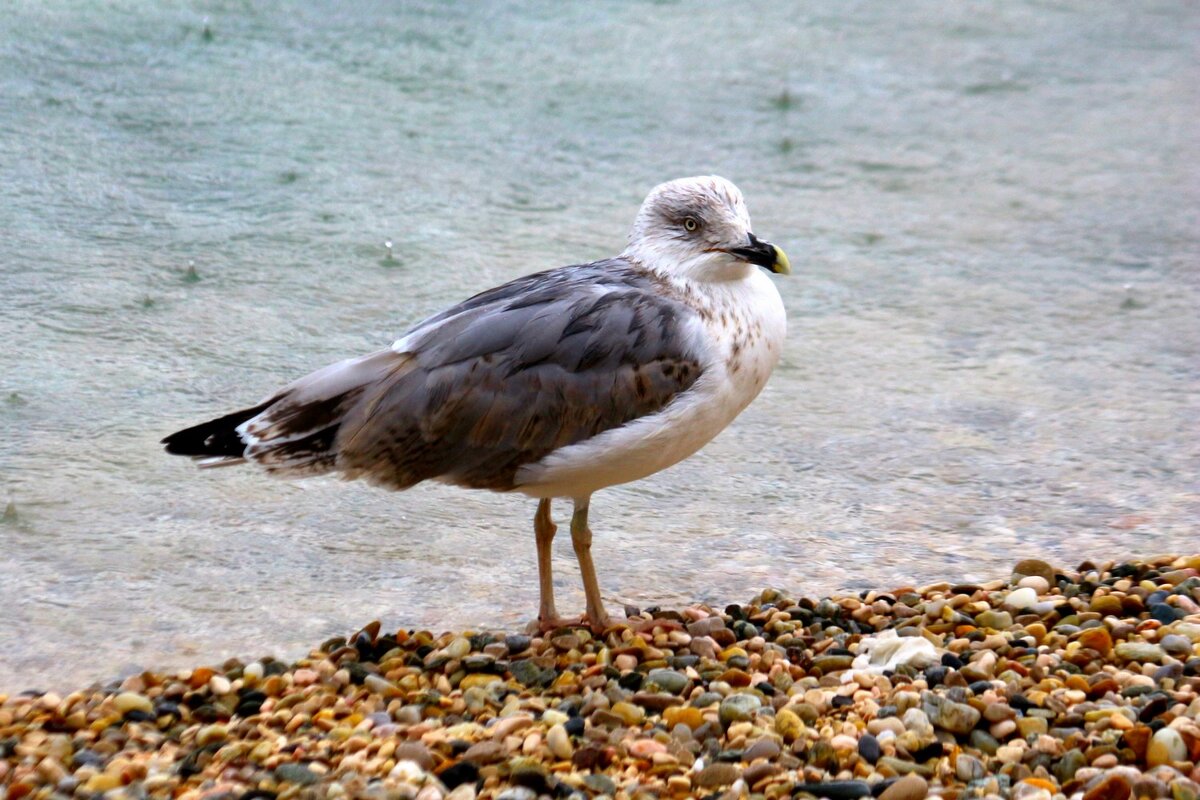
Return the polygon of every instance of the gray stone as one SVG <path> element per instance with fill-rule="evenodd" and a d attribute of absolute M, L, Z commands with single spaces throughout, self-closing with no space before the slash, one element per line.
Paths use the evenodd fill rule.
<path fill-rule="evenodd" d="M 274 771 L 275 778 L 280 781 L 293 783 L 304 786 L 315 784 L 320 780 L 320 776 L 303 764 L 295 763 L 285 763 L 276 767 Z"/>
<path fill-rule="evenodd" d="M 648 690 L 652 684 L 662 690 L 676 695 L 681 694 L 691 682 L 686 675 L 671 669 L 653 669 L 646 676 Z"/>
<path fill-rule="evenodd" d="M 611 778 L 602 773 L 588 774 L 584 779 L 585 786 L 590 790 L 598 794 L 613 795 L 617 792 L 617 785 Z"/>
<path fill-rule="evenodd" d="M 979 721 L 981 716 L 979 711 L 967 704 L 954 702 L 930 692 L 926 692 L 923 696 L 923 709 L 934 726 L 958 734 L 966 734 L 971 732 Z"/>
<path fill-rule="evenodd" d="M 757 696 L 743 693 L 728 696 L 721 703 L 719 709 L 719 718 L 721 723 L 727 727 L 735 722 L 748 721 L 752 719 L 755 713 L 761 706 L 761 701 Z"/>
<path fill-rule="evenodd" d="M 973 756 L 963 753 L 958 755 L 955 765 L 955 773 L 958 779 L 964 782 L 968 782 L 983 778 L 986 773 L 986 769 L 981 761 Z"/>

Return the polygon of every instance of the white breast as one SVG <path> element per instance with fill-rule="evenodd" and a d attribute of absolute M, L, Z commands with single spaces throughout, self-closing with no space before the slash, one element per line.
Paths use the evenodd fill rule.
<path fill-rule="evenodd" d="M 553 452 L 540 461 L 522 468 L 517 474 L 518 490 L 531 496 L 583 498 L 604 487 L 640 479 L 672 465 L 694 453 L 726 427 L 760 392 L 780 357 L 786 333 L 786 316 L 779 293 L 767 275 L 755 269 L 742 280 L 693 284 L 695 301 L 701 312 L 709 354 L 698 382 L 659 412 Z"/>

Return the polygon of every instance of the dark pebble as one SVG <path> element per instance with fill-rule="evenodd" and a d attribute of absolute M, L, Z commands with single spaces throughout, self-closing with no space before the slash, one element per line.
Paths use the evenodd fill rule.
<path fill-rule="evenodd" d="M 438 773 L 438 777 L 445 786 L 451 790 L 465 783 L 475 783 L 479 778 L 479 769 L 475 764 L 469 761 L 459 761 L 444 769 Z"/>
<path fill-rule="evenodd" d="M 523 652 L 529 648 L 531 644 L 531 637 L 526 635 L 518 634 L 505 636 L 505 644 L 508 649 L 510 655 L 516 655 Z"/>
<path fill-rule="evenodd" d="M 618 679 L 618 685 L 627 690 L 636 692 L 640 689 L 645 679 L 643 674 L 635 671 L 631 671 L 622 675 Z"/>
<path fill-rule="evenodd" d="M 941 741 L 935 741 L 910 753 L 916 763 L 922 763 L 933 758 L 940 758 L 943 754 L 943 747 Z"/>
<path fill-rule="evenodd" d="M 858 754 L 868 763 L 873 765 L 876 764 L 881 756 L 881 747 L 876 737 L 871 734 L 867 733 L 860 738 L 858 744 Z"/>
<path fill-rule="evenodd" d="M 865 781 L 848 780 L 850 781 L 831 781 L 816 783 L 805 783 L 795 786 L 795 792 L 804 792 L 831 800 L 850 800 L 871 795 L 871 788 Z"/>
<path fill-rule="evenodd" d="M 1166 694 L 1157 694 L 1147 696 L 1147 703 L 1143 706 L 1138 715 L 1139 721 L 1144 723 L 1148 723 L 1160 715 L 1167 711 L 1171 704 L 1171 700 Z"/>
<path fill-rule="evenodd" d="M 574 736 L 580 736 L 584 733 L 585 727 L 585 720 L 579 716 L 573 716 L 564 724 L 564 728 L 569 735 Z"/>
<path fill-rule="evenodd" d="M 925 677 L 928 687 L 932 689 L 942 684 L 945 679 L 948 669 L 944 666 L 931 666 L 925 670 Z"/>
<path fill-rule="evenodd" d="M 542 683 L 544 679 L 542 668 L 529 659 L 523 659 L 510 663 L 509 670 L 515 680 L 527 687 L 537 685 Z"/>
<path fill-rule="evenodd" d="M 1177 609 L 1164 603 L 1151 606 L 1151 617 L 1166 625 L 1170 624 L 1181 618 L 1185 615 L 1181 609 Z"/>
<path fill-rule="evenodd" d="M 1013 708 L 1023 712 L 1039 707 L 1020 693 L 1014 693 L 1009 699 L 1009 705 Z"/>
<path fill-rule="evenodd" d="M 86 766 L 97 766 L 101 767 L 107 762 L 108 757 L 89 749 L 84 748 L 76 751 L 72 757 L 73 764 L 77 767 Z M 0 757 L 10 757 L 6 753 L 2 742 L 0 742 Z"/>
<path fill-rule="evenodd" d="M 303 786 L 315 784 L 320 780 L 320 776 L 301 763 L 284 763 L 275 768 L 274 773 L 276 780 L 294 783 Z"/>
<path fill-rule="evenodd" d="M 256 788 L 247 791 L 238 796 L 237 800 L 275 800 L 277 797 L 276 793 L 264 789 Z"/>
<path fill-rule="evenodd" d="M 167 716 L 171 716 L 180 717 L 180 708 L 178 704 L 174 702 L 165 700 L 159 700 L 155 702 L 154 711 L 156 717 Z"/>
<path fill-rule="evenodd" d="M 957 655 L 947 652 L 942 655 L 941 660 L 942 665 L 948 668 L 957 669 L 961 669 L 964 663 Z"/>

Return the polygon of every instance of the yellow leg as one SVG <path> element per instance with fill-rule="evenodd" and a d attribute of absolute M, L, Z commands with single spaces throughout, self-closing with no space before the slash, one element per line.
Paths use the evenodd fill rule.
<path fill-rule="evenodd" d="M 571 523 L 572 543 L 579 563 L 586 597 L 586 617 L 593 630 L 601 631 L 610 626 L 611 621 L 604 608 L 591 554 L 592 534 L 588 525 L 588 514 L 590 497 L 576 500 Z"/>
<path fill-rule="evenodd" d="M 538 618 L 540 624 L 558 619 L 555 607 L 552 577 L 552 552 L 551 545 L 557 529 L 551 518 L 551 500 L 548 498 L 539 500 L 534 522 L 536 539 L 539 580 L 539 605 Z"/>

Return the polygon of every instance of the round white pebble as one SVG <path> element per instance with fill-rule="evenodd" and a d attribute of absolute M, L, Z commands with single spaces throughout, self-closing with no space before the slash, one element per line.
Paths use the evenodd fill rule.
<path fill-rule="evenodd" d="M 1037 592 L 1033 588 L 1027 587 L 1023 587 L 1010 592 L 1005 600 L 1005 604 L 1011 608 L 1018 610 L 1027 608 L 1035 604 L 1038 598 Z"/>

